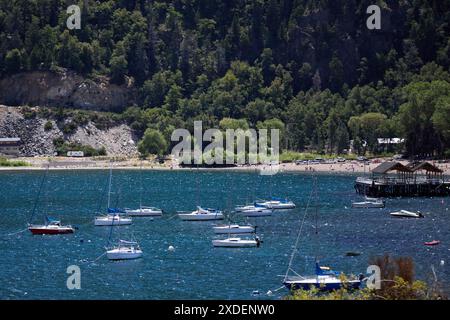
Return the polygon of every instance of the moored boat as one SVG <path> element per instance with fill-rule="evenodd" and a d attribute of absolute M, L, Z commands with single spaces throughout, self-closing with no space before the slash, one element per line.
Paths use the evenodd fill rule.
<path fill-rule="evenodd" d="M 143 253 L 137 242 L 120 240 L 119 241 L 118 245 L 113 247 L 106 252 L 107 256 L 109 260 L 126 260 L 137 259 L 142 257 Z"/>
<path fill-rule="evenodd" d="M 132 218 L 130 217 L 125 217 L 115 213 L 116 214 L 107 214 L 109 215 L 95 217 L 95 221 L 94 222 L 95 226 L 115 226 L 128 225 L 132 224 Z"/>
<path fill-rule="evenodd" d="M 257 236 L 253 239 L 244 239 L 236 237 L 231 237 L 226 239 L 222 239 L 212 240 L 212 243 L 214 247 L 221 247 L 236 248 L 255 247 L 259 247 L 261 243 L 261 241 Z"/>
<path fill-rule="evenodd" d="M 161 209 L 153 207 L 150 207 L 142 206 L 138 209 L 125 209 L 125 213 L 129 216 L 136 217 L 158 216 L 162 216 L 163 213 Z"/>
<path fill-rule="evenodd" d="M 308 290 L 315 288 L 321 291 L 329 291 L 338 290 L 344 287 L 348 289 L 360 289 L 364 276 L 356 277 L 352 277 L 348 279 L 343 281 L 340 276 L 340 273 L 332 270 L 327 267 L 321 267 L 316 261 L 316 274 L 309 276 L 302 276 L 298 275 L 286 277 L 283 283 L 289 290 L 299 290 L 297 289 Z"/>
<path fill-rule="evenodd" d="M 74 229 L 72 226 L 68 225 L 61 225 L 60 221 L 51 219 L 46 217 L 46 221 L 47 220 L 45 225 L 30 225 L 28 226 L 28 230 L 34 235 L 46 235 L 67 234 L 74 233 Z"/>
<path fill-rule="evenodd" d="M 431 240 L 433 241 L 425 242 L 424 245 L 428 246 L 432 246 L 439 245 L 440 243 L 440 241 L 438 240 Z"/>
<path fill-rule="evenodd" d="M 222 211 L 214 209 L 207 208 L 203 208 L 199 206 L 197 206 L 197 210 L 194 211 L 190 213 L 179 213 L 178 215 L 182 220 L 187 221 L 201 221 L 222 220 L 224 217 Z"/>
<path fill-rule="evenodd" d="M 359 289 L 365 278 L 362 274 L 358 277 L 353 276 L 347 277 L 342 277 L 342 272 L 333 271 L 330 267 L 321 266 L 317 257 L 315 259 L 315 274 L 311 275 L 303 276 L 293 270 L 292 266 L 293 264 L 295 255 L 298 254 L 298 247 L 303 228 L 300 226 L 296 239 L 295 245 L 293 249 L 287 270 L 283 281 L 283 285 L 290 290 L 295 290 L 299 289 L 308 290 L 312 288 L 316 288 L 321 291 L 327 291 L 338 290 L 342 288 L 355 289 Z M 315 229 L 317 230 L 319 207 L 317 188 L 317 178 L 313 176 L 313 187 L 302 221 L 305 221 L 310 204 L 312 204 L 315 208 Z M 315 197 L 317 199 L 313 204 L 312 202 Z M 316 232 L 316 242 L 318 233 Z M 295 275 L 290 275 L 291 271 Z"/>
<path fill-rule="evenodd" d="M 265 207 L 269 209 L 292 209 L 296 207 L 296 205 L 291 201 L 287 199 L 285 199 L 273 197 L 271 200 L 258 202 L 257 204 Z"/>
<path fill-rule="evenodd" d="M 253 208 L 249 208 L 239 212 L 239 214 L 240 214 L 247 217 L 259 217 L 268 216 L 272 215 L 273 211 L 274 210 L 261 206 L 254 205 Z"/>
<path fill-rule="evenodd" d="M 390 215 L 394 217 L 398 217 L 413 218 L 424 218 L 424 216 L 423 214 L 419 212 L 414 212 L 405 210 L 401 210 L 396 212 L 391 212 Z"/>
<path fill-rule="evenodd" d="M 228 224 L 230 225 L 218 225 L 213 227 L 213 231 L 217 234 L 235 234 L 254 233 L 255 231 L 255 227 L 248 225 Z"/>
<path fill-rule="evenodd" d="M 355 208 L 384 208 L 385 206 L 385 202 L 380 200 L 368 200 L 366 201 L 356 202 L 352 202 L 352 207 Z"/>

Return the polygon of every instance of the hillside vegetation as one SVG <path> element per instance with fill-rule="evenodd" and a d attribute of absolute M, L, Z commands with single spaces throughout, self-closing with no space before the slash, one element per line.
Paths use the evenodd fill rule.
<path fill-rule="evenodd" d="M 82 9 L 82 26 L 80 30 L 67 30 L 67 0 L 0 0 L 0 73 L 3 78 L 25 71 L 57 71 L 63 68 L 72 70 L 87 78 L 107 76 L 113 84 L 135 86 L 135 105 L 131 106 L 121 115 L 141 137 L 147 129 L 157 130 L 168 141 L 173 128 L 192 128 L 194 120 L 203 120 L 204 127 L 234 127 L 281 128 L 283 148 L 296 151 L 311 150 L 326 153 L 342 153 L 352 140 L 356 153 L 400 151 L 377 145 L 377 138 L 401 137 L 407 139 L 403 149 L 408 155 L 429 156 L 450 156 L 450 2 L 422 0 L 363 1 L 349 0 L 234 0 L 227 1 L 195 0 L 151 1 L 143 0 L 78 1 Z M 382 8 L 381 30 L 370 30 L 366 27 L 367 7 L 375 2 Z"/>

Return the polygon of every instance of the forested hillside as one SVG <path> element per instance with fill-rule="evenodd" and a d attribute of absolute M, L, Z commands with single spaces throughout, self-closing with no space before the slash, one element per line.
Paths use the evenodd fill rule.
<path fill-rule="evenodd" d="M 312 150 L 329 153 L 342 153 L 352 139 L 357 153 L 386 151 L 375 139 L 399 137 L 406 138 L 405 150 L 408 155 L 431 156 L 450 155 L 450 1 L 410 0 L 375 1 L 337 0 L 188 0 L 154 1 L 141 0 L 77 1 L 82 9 L 82 26 L 80 30 L 68 30 L 66 26 L 66 9 L 73 1 L 55 0 L 0 0 L 0 73 L 2 78 L 25 71 L 70 69 L 88 78 L 107 76 L 111 83 L 133 85 L 136 89 L 136 105 L 129 107 L 122 116 L 140 136 L 148 128 L 157 130 L 168 140 L 173 128 L 192 127 L 194 120 L 203 120 L 204 127 L 276 127 L 283 130 L 283 148 L 297 151 Z M 382 9 L 381 30 L 368 30 L 366 7 L 377 3 Z"/>

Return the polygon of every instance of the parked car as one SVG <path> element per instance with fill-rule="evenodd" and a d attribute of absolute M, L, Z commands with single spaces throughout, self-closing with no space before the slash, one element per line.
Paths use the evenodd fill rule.
<path fill-rule="evenodd" d="M 363 162 L 368 160 L 369 159 L 363 156 L 358 156 L 357 159 L 357 161 L 362 162 Z"/>

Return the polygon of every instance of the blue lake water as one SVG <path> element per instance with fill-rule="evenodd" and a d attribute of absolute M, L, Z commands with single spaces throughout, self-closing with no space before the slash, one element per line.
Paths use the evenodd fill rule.
<path fill-rule="evenodd" d="M 60 236 L 32 236 L 28 231 L 9 235 L 25 228 L 31 214 L 43 172 L 0 172 L 0 299 L 278 299 L 288 292 L 282 288 L 271 296 L 266 295 L 267 291 L 279 288 L 285 273 L 312 185 L 311 176 L 305 173 L 284 173 L 269 177 L 247 172 L 202 171 L 156 171 L 114 170 L 112 203 L 122 207 L 138 207 L 141 178 L 143 182 L 143 205 L 159 206 L 166 211 L 162 218 L 135 218 L 132 226 L 115 227 L 113 238 L 136 238 L 144 251 L 144 258 L 135 261 L 111 262 L 104 256 L 92 263 L 103 252 L 109 236 L 110 227 L 95 227 L 92 222 L 97 212 L 106 210 L 107 170 L 88 171 L 49 171 L 33 222 L 42 222 L 46 214 L 79 227 L 75 234 Z M 321 204 L 318 242 L 314 234 L 314 215 L 308 213 L 294 267 L 300 273 L 313 273 L 314 255 L 318 255 L 323 265 L 332 265 L 335 270 L 358 274 L 365 271 L 371 256 L 389 253 L 395 256 L 410 256 L 414 258 L 417 278 L 428 281 L 432 277 L 431 266 L 435 266 L 436 274 L 448 293 L 450 285 L 450 198 L 418 198 L 388 199 L 386 209 L 351 209 L 351 201 L 361 199 L 353 190 L 354 175 L 318 175 L 319 192 Z M 258 233 L 264 242 L 260 248 L 230 249 L 213 247 L 211 240 L 217 237 L 212 232 L 212 222 L 182 222 L 176 215 L 176 210 L 194 210 L 196 204 L 228 210 L 256 198 L 266 198 L 270 195 L 288 197 L 299 206 L 293 210 L 276 212 L 273 216 L 248 220 L 258 226 Z M 67 290 L 67 268 L 70 264 L 81 267 L 81 290 Z M 399 209 L 420 210 L 425 214 L 425 219 L 398 219 L 390 217 L 388 213 Z M 441 245 L 427 248 L 423 243 L 434 239 L 441 240 Z M 362 252 L 358 257 L 345 257 L 347 251 Z M 167 250 L 169 246 L 175 246 L 174 253 Z M 257 289 L 260 295 L 252 294 Z"/>

